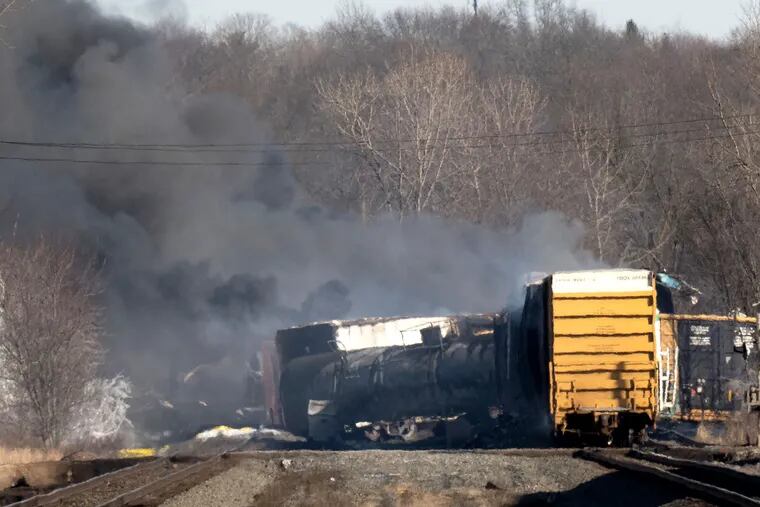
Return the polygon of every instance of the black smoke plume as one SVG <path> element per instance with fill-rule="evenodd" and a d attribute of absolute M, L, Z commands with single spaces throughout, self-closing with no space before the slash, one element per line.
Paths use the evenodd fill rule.
<path fill-rule="evenodd" d="M 43 233 L 74 237 L 103 260 L 107 283 L 109 370 L 128 373 L 140 392 L 166 396 L 199 365 L 223 362 L 226 366 L 215 387 L 215 395 L 242 396 L 245 362 L 277 328 L 315 320 L 365 316 L 495 311 L 504 306 L 527 271 L 577 267 L 589 261 L 573 254 L 581 231 L 554 214 L 538 214 L 527 220 L 519 231 L 500 233 L 426 216 L 399 222 L 389 215 L 366 226 L 352 217 L 320 212 L 296 186 L 284 154 L 273 149 L 242 153 L 0 145 L 0 235 L 23 240 Z M 255 119 L 241 100 L 231 96 L 188 96 L 172 79 L 170 63 L 150 30 L 121 19 L 107 18 L 83 0 L 32 2 L 5 22 L 7 46 L 0 46 L 0 140 L 45 141 L 57 143 L 193 145 L 227 143 L 267 143 L 265 118 Z M 56 158 L 55 163 L 17 159 Z"/>

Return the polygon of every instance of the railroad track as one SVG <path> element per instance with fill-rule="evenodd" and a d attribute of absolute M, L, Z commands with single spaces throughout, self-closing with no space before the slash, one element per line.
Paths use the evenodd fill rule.
<path fill-rule="evenodd" d="M 68 499 L 85 494 L 108 484 L 112 481 L 127 479 L 136 475 L 156 471 L 162 467 L 167 466 L 168 459 L 159 459 L 143 463 L 139 463 L 132 466 L 97 476 L 85 481 L 55 490 L 49 493 L 45 494 L 36 495 L 22 501 L 17 502 L 9 505 L 16 507 L 40 507 L 52 505 L 59 505 L 65 503 Z"/>
<path fill-rule="evenodd" d="M 721 505 L 730 505 L 760 507 L 760 476 L 745 473 L 722 465 L 677 458 L 654 453 L 632 450 L 624 455 L 619 452 L 608 452 L 608 450 L 582 450 L 575 453 L 576 457 L 593 461 L 609 467 L 650 476 L 688 490 L 698 496 Z"/>
<path fill-rule="evenodd" d="M 244 460 L 260 457 L 262 453 L 238 452 L 233 451 L 198 461 L 198 458 L 162 458 L 129 467 L 14 504 L 14 506 L 102 507 L 147 506 L 157 505 L 229 469 Z M 486 451 L 473 451 L 474 454 L 486 454 L 534 458 L 565 456 L 593 461 L 605 466 L 663 481 L 693 497 L 698 497 L 719 505 L 760 506 L 760 476 L 745 473 L 737 469 L 710 462 L 697 461 L 637 450 L 613 449 L 585 450 L 561 449 L 506 449 Z M 276 453 L 263 453 L 273 459 L 279 459 Z M 306 454 L 318 454 L 316 450 Z M 440 451 L 441 454 L 454 451 Z"/>
<path fill-rule="evenodd" d="M 105 474 L 80 483 L 65 487 L 46 494 L 38 495 L 10 505 L 14 507 L 43 507 L 47 506 L 68 507 L 109 507 L 158 505 L 162 501 L 191 487 L 232 466 L 234 461 L 225 453 L 195 462 L 192 458 L 161 458 Z"/>
<path fill-rule="evenodd" d="M 112 507 L 158 505 L 164 500 L 180 492 L 204 481 L 231 466 L 232 462 L 229 454 L 225 453 L 207 459 L 158 479 L 138 488 L 122 494 L 99 505 L 98 507 Z"/>

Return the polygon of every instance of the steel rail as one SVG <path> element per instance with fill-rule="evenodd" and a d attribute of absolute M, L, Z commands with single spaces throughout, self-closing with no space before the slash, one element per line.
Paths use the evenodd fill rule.
<path fill-rule="evenodd" d="M 571 457 L 578 452 L 578 448 L 515 448 L 493 449 L 453 449 L 423 448 L 426 453 L 435 454 L 450 454 L 465 455 L 469 454 L 492 455 L 511 457 L 540 458 L 545 457 Z M 266 450 L 232 451 L 228 453 L 229 457 L 237 459 L 268 457 L 320 456 L 326 451 L 311 449 L 271 449 Z M 362 452 L 369 449 L 355 449 L 337 450 L 332 452 Z M 611 452 L 625 453 L 627 449 L 620 448 L 607 450 Z M 394 449 L 382 449 L 386 450 L 396 450 Z"/>
<path fill-rule="evenodd" d="M 649 459 L 641 457 L 626 457 L 612 454 L 599 450 L 595 451 L 581 450 L 576 453 L 576 457 L 596 462 L 609 467 L 645 474 L 670 482 L 697 493 L 704 498 L 717 502 L 721 505 L 734 505 L 746 507 L 760 507 L 760 500 L 742 494 L 711 483 L 696 480 L 648 463 Z M 706 464 L 672 458 L 664 457 L 665 459 L 657 463 L 678 468 L 706 471 L 708 469 L 714 470 L 723 467 L 711 466 Z M 747 479 L 756 477 L 736 471 Z M 668 464 L 663 461 L 673 460 Z M 680 465 L 674 464 L 678 462 L 682 463 Z"/>
<path fill-rule="evenodd" d="M 140 473 L 147 470 L 151 470 L 165 466 L 169 459 L 165 458 L 161 458 L 142 463 L 138 463 L 131 466 L 103 474 L 89 479 L 85 481 L 60 488 L 46 494 L 36 495 L 24 500 L 10 504 L 9 507 L 41 507 L 45 506 L 56 505 L 69 498 L 80 495 L 98 487 L 116 478 L 128 477 L 136 473 Z"/>
<path fill-rule="evenodd" d="M 718 464 L 708 463 L 706 462 L 674 457 L 649 451 L 631 450 L 628 454 L 629 457 L 640 459 L 673 467 L 698 469 L 714 473 L 716 472 L 728 477 L 739 479 L 753 485 L 756 491 L 760 494 L 760 475 L 754 475 L 750 474 Z"/>
<path fill-rule="evenodd" d="M 741 471 L 721 464 L 674 457 L 652 452 L 645 452 L 638 450 L 632 450 L 627 456 L 664 465 L 670 467 L 677 468 L 686 473 L 692 472 L 692 478 L 700 479 L 708 476 L 713 482 L 717 479 L 726 485 L 728 489 L 754 496 L 760 496 L 760 476 L 746 473 Z"/>
<path fill-rule="evenodd" d="M 138 488 L 124 493 L 99 505 L 98 507 L 119 507 L 133 505 L 143 505 L 145 499 L 160 496 L 180 483 L 197 475 L 205 474 L 210 469 L 228 459 L 229 454 L 225 453 L 217 455 L 165 476 Z"/>

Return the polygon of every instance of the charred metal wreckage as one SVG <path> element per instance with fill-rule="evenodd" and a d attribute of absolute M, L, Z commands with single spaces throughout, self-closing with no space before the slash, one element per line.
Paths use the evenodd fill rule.
<path fill-rule="evenodd" d="M 451 425 L 463 414 L 469 414 L 476 424 L 486 423 L 499 405 L 496 385 L 494 323 L 493 314 L 439 318 L 379 319 L 321 324 L 281 331 L 277 337 L 279 357 L 284 359 L 279 388 L 283 422 L 288 430 L 320 440 L 359 436 L 377 440 L 393 437 L 413 441 L 431 434 L 440 424 Z M 367 342 L 376 346 L 367 348 Z"/>
<path fill-rule="evenodd" d="M 416 441 L 434 436 L 445 438 L 448 444 L 540 445 L 554 438 L 624 444 L 643 437 L 660 416 L 675 418 L 695 417 L 695 409 L 718 416 L 737 410 L 757 410 L 758 376 L 753 360 L 757 350 L 757 319 L 738 316 L 728 317 L 676 315 L 673 311 L 673 291 L 684 291 L 692 298 L 699 291 L 670 277 L 643 270 L 601 270 L 555 273 L 527 285 L 525 303 L 520 310 L 491 314 L 422 318 L 386 318 L 326 322 L 278 331 L 274 344 L 264 347 L 260 356 L 264 396 L 271 423 L 319 442 L 342 442 L 352 439 Z"/>

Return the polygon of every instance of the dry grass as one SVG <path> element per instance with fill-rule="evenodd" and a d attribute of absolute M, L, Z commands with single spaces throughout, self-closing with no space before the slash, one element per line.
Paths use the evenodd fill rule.
<path fill-rule="evenodd" d="M 49 450 L 25 448 L 17 448 L 15 449 L 0 447 L 0 464 L 23 464 L 50 461 L 58 461 L 64 456 L 60 451 L 54 450 Z"/>
<path fill-rule="evenodd" d="M 710 445 L 743 446 L 756 446 L 760 445 L 760 413 L 756 412 L 749 413 L 743 412 L 736 412 L 723 422 L 717 423 L 700 423 L 697 429 L 695 440 Z"/>
<path fill-rule="evenodd" d="M 756 446 L 760 445 L 760 413 L 754 412 L 750 413 L 736 413 L 726 422 L 727 430 L 721 443 L 725 445 L 752 446 Z"/>

